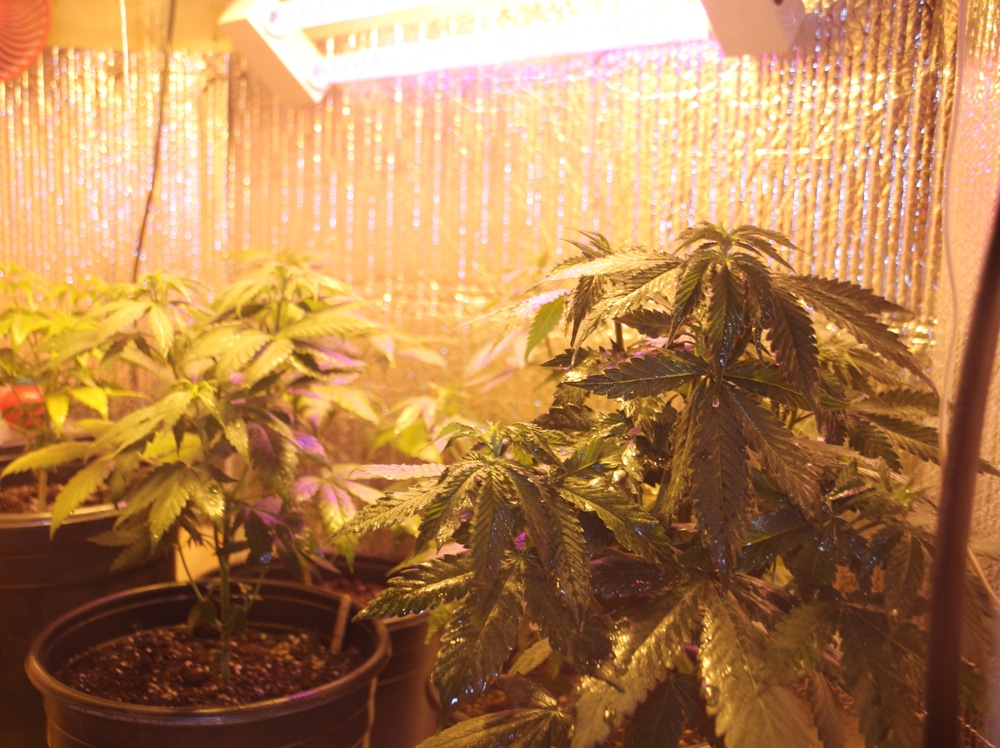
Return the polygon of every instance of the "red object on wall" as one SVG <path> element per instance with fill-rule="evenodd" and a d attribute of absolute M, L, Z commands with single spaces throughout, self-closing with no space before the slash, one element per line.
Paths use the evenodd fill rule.
<path fill-rule="evenodd" d="M 51 22 L 51 0 L 0 0 L 0 81 L 11 81 L 18 77 L 28 68 L 41 52 L 46 42 Z"/>

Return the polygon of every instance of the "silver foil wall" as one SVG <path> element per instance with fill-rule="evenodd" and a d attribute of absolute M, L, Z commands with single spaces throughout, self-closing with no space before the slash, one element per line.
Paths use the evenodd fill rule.
<path fill-rule="evenodd" d="M 954 95 L 955 2 L 842 0 L 813 4 L 796 44 L 788 55 L 727 60 L 710 41 L 471 70 L 443 72 L 339 87 L 316 107 L 281 106 L 234 55 L 175 51 L 170 57 L 162 117 L 159 107 L 164 59 L 154 43 L 133 51 L 51 49 L 21 78 L 0 88 L 0 262 L 22 264 L 62 281 L 90 275 L 126 280 L 136 268 L 187 272 L 213 285 L 226 281 L 246 248 L 309 249 L 323 256 L 332 271 L 381 304 L 389 320 L 447 337 L 441 348 L 459 371 L 486 333 L 463 324 L 557 256 L 579 229 L 600 231 L 617 243 L 666 244 L 693 221 L 750 222 L 787 232 L 799 246 L 794 264 L 860 282 L 916 310 L 919 320 L 907 331 L 918 344 L 934 340 L 943 240 L 942 202 L 945 147 Z M 158 127 L 163 134 L 150 218 L 138 262 L 135 256 Z M 491 398 L 492 417 L 506 417 L 533 405 L 523 388 Z"/>

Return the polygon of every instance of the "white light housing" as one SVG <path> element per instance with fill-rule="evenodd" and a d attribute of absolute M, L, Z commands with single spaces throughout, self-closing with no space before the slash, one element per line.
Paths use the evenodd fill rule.
<path fill-rule="evenodd" d="M 323 55 L 306 31 L 320 28 L 325 34 L 336 35 L 338 26 L 369 20 L 372 28 L 397 23 L 398 14 L 423 14 L 423 18 L 439 18 L 464 12 L 524 6 L 525 0 L 473 0 L 429 3 L 412 0 L 359 0 L 355 3 L 317 0 L 236 0 L 226 9 L 218 25 L 277 96 L 290 104 L 318 103 L 332 85 L 354 81 L 419 74 L 438 70 L 495 65 L 528 59 L 588 53 L 710 38 L 706 13 L 699 0 L 679 0 L 645 3 L 638 1 L 618 5 L 617 13 L 579 13 L 563 19 L 509 28 L 493 28 L 454 36 L 388 44 L 357 52 Z"/>
<path fill-rule="evenodd" d="M 713 34 L 725 54 L 731 56 L 777 54 L 785 53 L 791 47 L 806 13 L 802 0 L 702 0 L 712 26 Z"/>

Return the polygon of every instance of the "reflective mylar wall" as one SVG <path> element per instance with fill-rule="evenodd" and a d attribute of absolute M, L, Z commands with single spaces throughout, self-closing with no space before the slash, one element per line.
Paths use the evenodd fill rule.
<path fill-rule="evenodd" d="M 984 341 L 968 340 L 966 334 L 974 296 L 979 291 L 982 263 L 989 240 L 1000 189 L 1000 19 L 1000 2 L 996 0 L 962 0 L 956 70 L 958 92 L 946 167 L 947 182 L 944 193 L 946 252 L 940 275 L 938 341 L 934 354 L 935 376 L 946 392 L 954 395 L 960 357 L 968 346 L 973 350 Z M 982 475 L 977 480 L 977 498 L 974 532 L 994 537 L 1000 522 L 1000 479 Z M 1000 462 L 1000 371 L 999 358 L 994 364 L 993 383 L 983 436 L 983 454 L 995 462 Z M 1000 715 L 994 715 L 994 730 L 1000 735 Z M 1000 293 L 1000 289 L 987 289 L 987 293 Z"/>
<path fill-rule="evenodd" d="M 480 334 L 460 324 L 530 277 L 529 269 L 556 257 L 579 229 L 603 232 L 615 243 L 665 244 L 692 221 L 750 222 L 787 232 L 801 248 L 792 259 L 797 266 L 860 282 L 918 311 L 918 322 L 908 331 L 919 344 L 933 337 L 942 242 L 942 179 L 954 74 L 954 2 L 838 0 L 813 4 L 793 51 L 782 57 L 726 59 L 711 41 L 472 70 L 446 72 L 338 87 L 317 107 L 283 107 L 251 75 L 240 58 L 217 53 L 173 52 L 160 116 L 162 55 L 152 47 L 127 54 L 98 50 L 49 49 L 28 73 L 0 90 L 0 261 L 26 265 L 63 280 L 91 274 L 126 280 L 136 268 L 188 272 L 214 285 L 227 279 L 245 248 L 310 249 L 324 256 L 331 270 L 383 305 L 388 320 L 448 336 L 447 351 L 459 368 Z M 140 258 L 134 257 L 160 130 L 159 170 Z M 527 403 L 523 390 L 489 400 L 503 418 Z"/>

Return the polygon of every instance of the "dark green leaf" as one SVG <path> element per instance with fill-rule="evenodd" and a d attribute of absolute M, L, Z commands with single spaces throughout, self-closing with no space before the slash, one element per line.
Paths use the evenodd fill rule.
<path fill-rule="evenodd" d="M 390 578 L 381 593 L 364 608 L 361 615 L 373 617 L 399 616 L 422 612 L 464 597 L 471 587 L 472 574 L 469 556 L 443 556 L 432 560 L 416 568 L 406 570 Z"/>
<path fill-rule="evenodd" d="M 910 316 L 906 310 L 854 284 L 811 276 L 796 276 L 782 276 L 780 284 L 799 296 L 833 322 L 849 332 L 861 343 L 888 361 L 908 370 L 929 383 L 924 366 L 899 338 L 899 336 L 873 317 L 885 313 Z"/>
<path fill-rule="evenodd" d="M 613 728 L 619 726 L 646 698 L 650 690 L 667 677 L 672 664 L 681 657 L 686 643 L 691 641 L 699 622 L 699 611 L 703 589 L 696 585 L 635 608 L 634 614 L 620 622 L 613 634 L 614 655 L 610 679 L 583 676 L 576 685 L 574 748 L 581 748 L 603 744 Z"/>
<path fill-rule="evenodd" d="M 637 397 L 654 396 L 678 389 L 706 371 L 704 363 L 689 354 L 665 350 L 659 353 L 640 358 L 633 358 L 598 375 L 594 375 L 580 381 L 568 383 L 610 398 L 632 399 Z"/>
<path fill-rule="evenodd" d="M 752 448 L 761 456 L 764 465 L 774 477 L 780 489 L 795 502 L 810 516 L 818 516 L 822 497 L 818 477 L 805 451 L 801 449 L 793 433 L 784 427 L 783 423 L 770 412 L 734 388 L 727 387 L 725 391 L 732 399 L 743 422 L 744 431 Z"/>
<path fill-rule="evenodd" d="M 442 634 L 441 645 L 432 678 L 440 696 L 442 707 L 439 716 L 439 725 L 443 723 L 452 709 L 462 701 L 482 692 L 488 681 L 498 674 L 515 644 L 523 613 L 522 605 L 515 580 L 509 571 L 497 570 L 496 575 L 500 578 L 499 591 L 492 600 L 477 599 L 474 594 L 457 608 Z"/>
<path fill-rule="evenodd" d="M 909 748 L 920 744 L 922 731 L 919 715 L 922 709 L 917 692 L 907 678 L 906 660 L 893 645 L 885 616 L 880 611 L 844 605 L 841 610 L 839 630 L 841 638 L 842 664 L 846 688 L 854 700 L 854 709 L 859 718 L 861 731 L 868 745 L 877 745 L 889 748 Z"/>
<path fill-rule="evenodd" d="M 729 579 L 746 538 L 751 512 L 751 484 L 746 440 L 740 415 L 731 398 L 717 395 L 708 383 L 702 383 L 692 394 L 687 406 L 692 413 L 690 495 L 699 523 L 704 532 L 710 553 L 723 580 Z"/>
<path fill-rule="evenodd" d="M 771 297 L 772 315 L 766 327 L 768 336 L 777 364 L 786 378 L 806 400 L 813 411 L 819 413 L 819 360 L 813 324 L 807 312 L 791 294 L 776 287 Z"/>
<path fill-rule="evenodd" d="M 565 482 L 560 489 L 560 495 L 563 500 L 572 504 L 581 511 L 595 513 L 602 522 L 614 535 L 616 539 L 626 549 L 650 559 L 662 559 L 668 555 L 668 541 L 663 527 L 657 519 L 629 499 L 603 487 L 580 481 Z"/>

